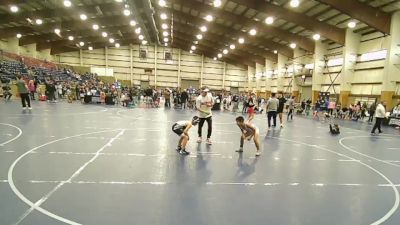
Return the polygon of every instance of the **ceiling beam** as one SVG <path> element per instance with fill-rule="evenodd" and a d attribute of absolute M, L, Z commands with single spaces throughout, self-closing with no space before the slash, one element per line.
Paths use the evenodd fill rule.
<path fill-rule="evenodd" d="M 203 42 L 201 43 L 199 43 L 196 48 L 205 49 L 211 53 L 212 53 L 212 58 L 216 57 L 217 54 L 215 52 L 219 51 L 212 45 L 209 44 L 211 43 Z M 235 59 L 244 64 L 249 65 L 253 65 L 256 63 L 247 58 L 242 58 L 244 57 L 240 56 L 232 54 L 222 56 L 225 58 Z M 181 43 L 185 43 L 189 48 L 191 45 L 191 41 L 187 39 L 186 38 L 185 36 L 181 35 L 176 35 L 175 40 L 180 42 Z"/>
<path fill-rule="evenodd" d="M 257 36 L 249 37 L 254 43 L 261 43 L 272 51 L 276 50 L 285 55 L 289 57 L 293 57 L 293 50 L 286 46 L 275 42 L 270 39 L 268 39 L 261 35 Z M 241 31 L 235 31 L 234 29 L 218 24 L 214 24 L 214 29 L 209 31 L 204 35 L 207 35 L 210 31 L 217 35 L 217 31 L 221 31 L 223 35 L 224 35 L 228 38 L 237 42 L 238 36 L 248 37 L 248 33 Z M 202 24 L 206 22 L 203 18 L 195 17 L 189 14 L 187 14 L 177 11 L 173 11 L 174 15 L 174 23 L 183 23 L 178 20 L 184 20 L 191 24 L 192 26 L 196 26 L 196 24 Z"/>
<path fill-rule="evenodd" d="M 51 55 L 62 54 L 60 53 L 71 52 L 77 51 L 80 49 L 76 47 L 63 46 L 59 45 L 61 46 L 56 46 L 52 48 L 51 48 L 50 53 Z"/>
<path fill-rule="evenodd" d="M 234 43 L 236 47 L 235 51 L 239 51 L 249 56 L 249 57 L 253 57 L 246 47 L 247 45 L 236 43 L 237 42 L 230 39 L 230 40 L 221 35 L 213 34 L 209 32 L 203 35 L 203 39 L 198 42 L 202 42 L 204 40 L 205 40 L 211 43 L 218 43 L 218 45 L 214 44 L 217 49 L 222 46 L 226 45 L 226 43 L 231 44 L 229 43 Z M 276 61 L 277 60 L 277 56 L 276 55 L 265 50 L 260 48 L 255 48 L 254 46 L 253 52 L 254 52 L 258 55 L 268 59 L 272 61 Z M 178 31 L 184 33 L 188 35 L 195 33 L 196 29 L 188 25 L 187 25 L 180 23 L 174 23 L 174 30 L 176 27 Z M 229 49 L 229 46 L 225 46 L 225 48 Z M 265 62 L 265 59 L 261 60 Z M 220 51 L 222 50 L 221 48 Z"/>
<path fill-rule="evenodd" d="M 236 49 L 234 51 L 230 51 L 228 55 L 223 55 L 226 56 L 241 57 L 241 60 L 245 60 L 249 62 L 249 64 L 255 64 L 251 61 L 254 61 L 258 63 L 264 63 L 265 65 L 265 59 L 259 56 L 253 55 L 243 51 Z M 182 39 L 188 41 L 188 45 L 193 45 L 191 36 L 187 34 L 177 30 L 174 30 L 174 38 L 177 39 Z M 216 44 L 212 42 L 205 39 L 204 39 L 200 41 L 198 45 L 202 45 L 208 48 L 213 48 L 216 52 L 221 53 L 221 49 L 217 48 L 219 47 L 214 45 Z M 217 54 L 218 53 L 214 53 L 214 58 Z"/>
<path fill-rule="evenodd" d="M 78 51 L 79 49 L 78 47 L 74 46 L 67 46 L 60 42 L 61 43 L 53 43 L 51 47 L 51 53 L 52 55 L 56 54 L 60 54 L 65 52 Z M 112 47 L 109 42 L 103 39 L 104 40 L 101 40 L 93 38 L 94 39 L 90 39 L 91 43 L 90 46 L 94 48 L 92 49 L 98 49 L 106 47 L 104 46 Z M 131 39 L 126 39 L 120 42 L 121 46 L 123 46 L 131 44 L 139 44 L 139 43 L 138 39 L 133 38 Z M 86 43 L 85 47 L 85 51 L 86 50 L 88 46 Z M 49 47 L 45 48 L 48 49 L 49 49 Z"/>
<path fill-rule="evenodd" d="M 11 14 L 3 15 L 0 19 L 0 24 L 7 24 L 13 22 L 25 22 L 27 17 L 33 20 L 37 18 L 46 19 L 52 18 L 69 17 L 75 17 L 79 20 L 79 14 L 83 12 L 90 18 L 97 14 L 96 6 L 100 7 L 101 11 L 108 12 L 120 11 L 121 7 L 114 3 L 106 3 L 106 4 L 78 6 L 74 6 L 74 7 L 70 9 L 63 7 L 52 9 L 45 9 L 33 11 L 26 11 L 16 14 Z"/>
<path fill-rule="evenodd" d="M 353 18 L 358 20 L 385 34 L 390 34 L 391 16 L 390 14 L 380 10 L 379 8 L 375 8 L 369 5 L 363 3 L 357 0 L 316 0 L 322 3 L 330 6 L 348 15 Z"/>
<path fill-rule="evenodd" d="M 97 24 L 101 27 L 98 32 L 105 31 L 109 32 L 110 29 L 114 29 L 115 27 L 130 26 L 128 21 L 123 20 L 127 17 L 121 16 L 109 16 L 107 17 L 102 17 L 94 19 L 88 19 L 84 26 L 80 19 L 75 19 L 67 21 L 61 23 L 55 22 L 46 23 L 40 26 L 28 25 L 9 27 L 0 29 L 0 38 L 5 38 L 10 36 L 14 36 L 18 33 L 20 33 L 24 36 L 36 33 L 49 33 L 53 32 L 55 28 L 61 29 L 61 35 L 69 35 L 78 31 L 86 31 L 97 32 L 92 29 L 91 24 Z M 134 29 L 133 27 L 130 28 Z"/>
<path fill-rule="evenodd" d="M 257 29 L 258 32 L 257 37 L 262 35 L 276 37 L 280 39 L 289 43 L 294 42 L 300 47 L 308 51 L 313 51 L 314 49 L 315 43 L 310 39 L 273 26 L 267 26 L 265 23 L 257 21 L 231 13 L 222 9 L 217 8 L 195 1 L 179 0 L 175 0 L 174 3 L 178 3 L 186 7 L 192 8 L 202 12 L 213 13 L 214 15 L 218 15 L 218 18 L 238 24 L 246 24 Z M 242 31 L 236 31 L 229 27 L 235 34 Z M 174 15 L 180 12 L 174 9 Z M 205 19 L 203 23 L 208 23 Z M 187 12 L 183 14 L 188 15 Z"/>
<path fill-rule="evenodd" d="M 57 35 L 51 30 L 50 29 L 48 33 L 44 33 L 37 35 L 26 35 L 21 38 L 19 42 L 20 47 L 21 46 L 40 42 L 46 42 L 58 40 L 65 38 L 65 39 L 70 35 L 74 36 L 76 40 L 84 39 L 85 37 L 92 36 L 101 36 L 100 32 L 97 32 L 93 30 L 88 30 L 84 28 L 78 29 L 79 28 L 75 29 L 74 28 L 74 32 L 64 32 L 61 37 Z M 133 33 L 132 28 L 132 27 L 125 25 L 121 25 L 123 26 L 118 26 L 107 28 L 108 38 L 104 38 L 107 40 L 112 37 L 116 40 L 123 39 L 125 38 L 120 36 L 119 32 L 124 33 L 129 33 L 129 34 Z M 1 34 L 1 29 L 0 32 Z"/>
<path fill-rule="evenodd" d="M 52 55 L 56 54 L 60 54 L 66 52 L 78 51 L 79 49 L 80 48 L 58 45 L 60 46 L 55 46 L 52 48 Z M 108 42 L 104 41 L 99 41 L 101 42 L 95 42 L 90 45 L 94 49 L 104 49 L 105 46 L 112 47 L 114 46 L 108 46 Z M 130 44 L 139 44 L 138 40 L 136 39 L 126 39 L 120 43 L 122 47 L 123 46 L 126 46 Z M 54 49 L 56 50 L 53 51 L 53 48 Z"/>
<path fill-rule="evenodd" d="M 241 62 L 236 61 L 232 59 L 226 58 L 222 61 L 224 61 L 228 63 L 247 70 L 247 65 L 246 65 Z M 178 48 L 183 50 L 189 52 L 190 50 L 185 43 L 176 42 L 172 44 L 172 47 Z M 200 53 L 205 56 L 209 58 L 213 58 L 213 54 L 210 52 L 204 49 L 201 49 L 200 47 L 199 52 Z"/>
<path fill-rule="evenodd" d="M 28 35 L 24 36 L 19 39 L 19 46 L 23 46 L 31 44 L 43 42 L 48 40 L 51 41 L 63 39 L 54 33 L 46 33 L 48 34 L 34 35 Z"/>
<path fill-rule="evenodd" d="M 4 0 L 0 1 L 0 6 L 9 5 L 17 5 L 21 4 L 28 3 L 29 0 Z"/>
<path fill-rule="evenodd" d="M 344 30 L 332 25 L 318 21 L 302 13 L 299 13 L 285 8 L 265 1 L 255 0 L 230 0 L 234 2 L 264 13 L 268 15 L 274 16 L 276 18 L 281 18 L 287 21 L 289 21 L 321 35 L 327 38 L 340 44 L 345 44 L 345 32 Z M 335 0 L 331 1 L 339 2 Z M 348 0 L 342 0 L 343 2 Z"/>
<path fill-rule="evenodd" d="M 66 39 L 51 41 L 47 41 L 37 42 L 36 49 L 39 51 L 45 49 L 47 49 L 60 46 L 76 46 L 76 42 L 77 43 L 81 41 L 85 42 L 85 46 L 88 46 L 88 44 L 99 42 L 109 43 L 111 45 L 115 45 L 108 42 L 108 38 L 104 38 L 98 35 L 91 35 L 86 36 L 83 36 L 83 37 L 79 39 L 75 39 L 74 41 L 64 40 Z M 135 36 L 132 30 L 126 30 L 128 31 L 122 33 L 124 37 L 124 38 L 114 40 L 116 44 L 117 42 L 121 44 L 125 42 L 127 40 L 136 39 L 136 34 Z"/>
<path fill-rule="evenodd" d="M 43 46 L 45 48 L 49 48 L 49 42 L 54 41 L 60 41 L 61 37 L 52 32 L 51 29 L 46 31 L 50 33 L 46 33 L 37 35 L 26 35 L 21 38 L 19 42 L 20 46 L 36 43 L 39 43 L 39 46 Z M 81 40 L 86 42 L 85 38 L 89 36 L 96 36 L 96 35 L 100 36 L 100 33 L 90 30 L 90 32 L 87 32 L 87 28 L 81 27 L 77 27 L 77 30 L 74 30 L 74 32 L 69 32 L 68 34 L 64 34 L 64 37 L 71 35 L 75 37 L 74 42 L 66 42 L 69 43 L 76 43 Z M 107 29 L 110 37 L 114 37 L 114 39 L 118 40 L 118 36 L 113 36 L 120 31 L 124 33 L 131 31 L 133 28 L 129 26 L 118 26 L 112 27 Z M 263 49 L 259 49 L 259 51 L 252 50 L 258 54 L 258 55 L 269 58 L 271 60 L 275 61 L 275 56 L 271 53 Z M 228 39 L 223 36 L 209 33 L 205 36 L 208 37 L 210 41 L 219 40 L 224 40 L 228 43 L 232 43 L 232 41 L 228 41 Z M 195 32 L 195 28 L 188 25 L 183 25 L 185 24 L 179 22 L 180 26 L 185 26 L 185 28 Z M 0 33 L 5 33 L 5 30 L 0 29 Z M 73 23 L 68 24 L 69 28 Z M 15 27 L 11 29 L 16 29 Z M 236 45 L 239 47 L 241 45 Z M 41 49 L 42 47 L 38 47 Z M 22 29 L 22 27 L 19 28 Z M 29 29 L 29 27 L 26 28 Z"/>
<path fill-rule="evenodd" d="M 222 57 L 224 58 L 218 59 L 228 62 L 235 62 L 232 64 L 236 65 L 240 65 L 244 66 L 245 67 L 242 67 L 247 69 L 247 66 L 255 66 L 255 63 L 239 57 L 231 55 L 226 55 Z M 178 45 L 179 45 L 179 48 L 189 51 L 190 51 L 190 42 L 184 39 L 180 38 L 176 38 L 174 44 L 173 42 L 173 46 Z M 210 52 L 210 47 L 206 46 L 202 44 L 199 44 L 198 47 L 195 52 L 206 53 L 207 57 L 212 58 L 216 57 L 215 56 L 214 54 L 211 50 Z"/>
<path fill-rule="evenodd" d="M 211 53 L 208 49 L 201 46 L 199 46 L 199 47 L 195 53 L 192 54 L 203 55 L 211 59 L 214 57 L 212 51 Z M 236 66 L 241 66 L 239 67 L 247 69 L 248 65 L 246 65 L 242 62 L 231 58 L 226 58 L 226 57 L 222 60 Z M 186 42 L 179 40 L 178 41 L 172 44 L 172 46 L 183 50 L 189 52 L 190 50 L 191 49 L 187 47 Z"/>
<path fill-rule="evenodd" d="M 9 28 L 0 29 L 0 39 L 5 38 L 17 37 L 16 36 L 16 34 L 21 33 L 19 34 L 31 33 L 35 31 L 30 27 L 7 27 Z"/>

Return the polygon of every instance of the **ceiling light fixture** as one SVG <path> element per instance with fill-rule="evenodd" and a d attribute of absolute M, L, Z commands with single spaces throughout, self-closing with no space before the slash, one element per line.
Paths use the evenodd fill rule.
<path fill-rule="evenodd" d="M 255 36 L 257 33 L 256 28 L 255 30 L 254 28 L 250 30 L 249 33 L 250 35 Z"/>
<path fill-rule="evenodd" d="M 164 23 L 162 25 L 162 29 L 168 29 L 168 25 Z"/>
<path fill-rule="evenodd" d="M 141 44 L 142 42 L 142 45 L 146 45 L 147 43 L 147 41 L 146 40 L 142 40 Z"/>
<path fill-rule="evenodd" d="M 16 36 L 18 39 L 22 37 L 22 36 L 19 32 Z"/>
<path fill-rule="evenodd" d="M 200 28 L 201 32 L 206 32 L 207 31 L 207 27 L 205 26 L 201 26 Z"/>
<path fill-rule="evenodd" d="M 136 26 L 137 24 L 138 23 L 134 20 L 131 20 L 130 22 L 130 26 Z"/>
<path fill-rule="evenodd" d="M 165 41 L 163 42 L 168 42 L 170 40 L 167 38 L 162 39 Z"/>
<path fill-rule="evenodd" d="M 144 36 L 143 35 L 139 35 L 138 38 L 140 40 L 144 40 Z"/>
<path fill-rule="evenodd" d="M 300 3 L 300 1 L 298 0 L 291 0 L 290 2 L 290 6 L 294 8 L 298 7 Z"/>
<path fill-rule="evenodd" d="M 92 51 L 93 49 L 92 45 L 91 47 L 90 45 L 88 48 L 89 51 Z"/>
<path fill-rule="evenodd" d="M 94 30 L 98 30 L 99 29 L 99 25 L 95 24 L 93 24 L 92 27 Z"/>
<path fill-rule="evenodd" d="M 297 43 L 291 43 L 290 46 L 292 49 L 295 49 L 297 45 L 295 44 Z"/>
<path fill-rule="evenodd" d="M 128 9 L 124 9 L 123 13 L 124 13 L 125 16 L 127 16 L 131 15 L 131 11 Z"/>
<path fill-rule="evenodd" d="M 61 30 L 57 28 L 53 30 L 55 31 L 54 32 L 58 35 L 59 35 L 61 31 L 59 31 Z"/>
<path fill-rule="evenodd" d="M 131 13 L 132 12 L 128 9 L 124 9 L 123 12 L 123 13 L 125 16 L 129 16 Z"/>
<path fill-rule="evenodd" d="M 70 36 L 69 35 L 68 40 L 73 41 L 74 39 L 74 37 L 72 36 Z"/>
<path fill-rule="evenodd" d="M 275 19 L 271 16 L 270 16 L 265 19 L 265 23 L 269 25 L 272 24 L 273 24 L 274 20 Z"/>
<path fill-rule="evenodd" d="M 167 15 L 165 13 L 161 13 L 160 16 L 160 17 L 162 20 L 166 20 L 167 19 Z"/>
<path fill-rule="evenodd" d="M 196 41 L 193 41 L 193 43 L 197 45 L 198 43 L 197 39 Z"/>
<path fill-rule="evenodd" d="M 231 48 L 229 49 L 233 49 L 231 50 L 235 49 L 236 46 L 233 44 L 232 43 L 229 47 Z"/>
<path fill-rule="evenodd" d="M 102 32 L 102 35 L 103 37 L 107 37 L 108 35 L 106 32 Z"/>
<path fill-rule="evenodd" d="M 194 45 L 192 45 L 191 48 L 191 50 L 196 50 L 196 46 Z"/>
<path fill-rule="evenodd" d="M 218 58 L 222 58 L 222 54 L 220 52 L 217 56 Z"/>
<path fill-rule="evenodd" d="M 115 43 L 115 47 L 118 48 L 120 47 L 120 44 L 119 43 Z"/>
<path fill-rule="evenodd" d="M 209 22 L 213 21 L 213 19 L 214 19 L 212 15 L 208 15 L 205 17 L 205 21 L 206 20 Z"/>
<path fill-rule="evenodd" d="M 11 5 L 10 7 L 10 11 L 14 13 L 18 12 L 19 10 L 18 6 L 14 5 Z"/>
<path fill-rule="evenodd" d="M 167 47 L 168 45 L 168 43 L 164 43 L 164 46 Z"/>
<path fill-rule="evenodd" d="M 276 50 L 274 50 L 273 53 L 276 54 L 279 52 Z"/>
<path fill-rule="evenodd" d="M 140 34 L 141 32 L 141 28 L 139 27 L 140 28 L 136 28 L 135 31 L 136 34 Z"/>
<path fill-rule="evenodd" d="M 217 57 L 214 57 L 213 60 L 216 61 L 217 59 Z"/>
<path fill-rule="evenodd" d="M 226 49 L 224 49 L 223 52 L 223 54 L 228 54 L 230 52 Z"/>
<path fill-rule="evenodd" d="M 117 2 L 121 3 L 123 0 L 114 0 Z"/>
<path fill-rule="evenodd" d="M 220 7 L 222 4 L 221 0 L 214 0 L 213 3 L 214 7 Z"/>
<path fill-rule="evenodd" d="M 203 38 L 203 35 L 201 34 L 197 34 L 196 37 L 199 41 L 200 40 Z"/>
<path fill-rule="evenodd" d="M 355 28 L 356 26 L 356 22 L 355 21 L 351 21 L 347 24 L 349 28 Z"/>
<path fill-rule="evenodd" d="M 109 41 L 110 43 L 114 43 L 116 41 L 112 38 L 110 38 Z"/>
<path fill-rule="evenodd" d="M 159 6 L 164 7 L 166 6 L 166 1 L 164 0 L 159 0 L 159 3 L 158 1 Z"/>
<path fill-rule="evenodd" d="M 84 21 L 85 19 L 86 21 L 87 17 L 85 14 L 81 14 L 80 17 L 80 19 Z"/>
<path fill-rule="evenodd" d="M 188 52 L 191 54 L 194 52 L 191 50 Z"/>
<path fill-rule="evenodd" d="M 313 37 L 314 40 L 318 41 L 320 38 L 321 37 L 320 34 L 314 34 Z"/>
<path fill-rule="evenodd" d="M 36 21 L 35 21 L 37 25 L 41 25 L 43 22 L 44 21 L 40 19 L 36 19 Z"/>
<path fill-rule="evenodd" d="M 244 38 L 239 38 L 238 41 L 241 45 L 242 44 L 244 43 Z"/>
<path fill-rule="evenodd" d="M 65 7 L 71 7 L 72 4 L 70 0 L 64 0 L 64 2 L 63 3 Z"/>
<path fill-rule="evenodd" d="M 83 42 L 79 42 L 79 44 L 80 46 L 84 46 L 86 44 Z"/>
<path fill-rule="evenodd" d="M 163 36 L 168 36 L 170 34 L 166 31 L 163 31 Z"/>

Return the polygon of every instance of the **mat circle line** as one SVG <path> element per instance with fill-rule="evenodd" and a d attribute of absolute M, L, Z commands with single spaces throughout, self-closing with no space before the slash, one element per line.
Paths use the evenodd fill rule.
<path fill-rule="evenodd" d="M 271 137 L 275 139 L 286 141 L 304 145 L 328 152 L 353 160 L 358 163 L 366 167 L 374 172 L 380 176 L 385 180 L 387 181 L 389 185 L 387 186 L 391 187 L 395 195 L 395 199 L 394 204 L 390 210 L 382 217 L 375 221 L 369 224 L 372 225 L 378 225 L 383 223 L 389 219 L 395 212 L 399 207 L 400 201 L 400 195 L 398 190 L 394 183 L 387 177 L 381 172 L 379 170 L 368 164 L 355 159 L 345 154 L 336 152 L 337 151 L 332 150 L 316 145 L 309 144 L 302 142 L 299 141 L 282 138 L 276 137 Z"/>
<path fill-rule="evenodd" d="M 14 141 L 19 138 L 22 134 L 23 133 L 21 129 L 18 127 L 14 125 L 6 123 L 0 123 L 0 125 L 3 125 L 11 127 L 17 129 L 19 131 L 18 135 L 9 140 L 2 143 L 0 143 L 0 147 L 12 142 L 13 141 Z"/>
<path fill-rule="evenodd" d="M 349 137 L 346 137 L 342 138 L 339 140 L 339 144 L 344 148 L 349 151 L 357 154 L 377 161 L 385 164 L 397 167 L 400 167 L 400 165 L 393 163 L 380 159 L 377 158 L 364 153 L 359 152 L 344 144 L 343 143 L 344 140 L 358 138 L 369 138 L 372 136 L 353 136 Z M 384 136 L 381 137 L 397 137 L 399 136 L 391 135 L 386 135 Z M 373 137 L 376 138 L 378 137 Z"/>

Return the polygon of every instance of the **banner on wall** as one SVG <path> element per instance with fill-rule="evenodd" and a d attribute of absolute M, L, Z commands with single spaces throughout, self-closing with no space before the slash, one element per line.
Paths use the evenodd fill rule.
<path fill-rule="evenodd" d="M 321 92 L 319 93 L 319 97 L 320 105 L 321 109 L 326 109 L 327 107 L 327 105 L 325 105 L 329 102 L 330 96 L 330 92 Z"/>
<path fill-rule="evenodd" d="M 91 73 L 95 73 L 99 76 L 108 76 L 112 77 L 114 76 L 113 73 L 113 69 L 111 68 L 95 67 L 91 67 L 90 69 Z"/>

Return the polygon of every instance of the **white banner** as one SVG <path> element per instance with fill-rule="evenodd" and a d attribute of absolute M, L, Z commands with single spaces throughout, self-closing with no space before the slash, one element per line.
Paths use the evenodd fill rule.
<path fill-rule="evenodd" d="M 108 76 L 113 77 L 113 69 L 111 68 L 94 67 L 93 67 L 91 67 L 91 73 L 95 73 L 100 76 Z"/>

